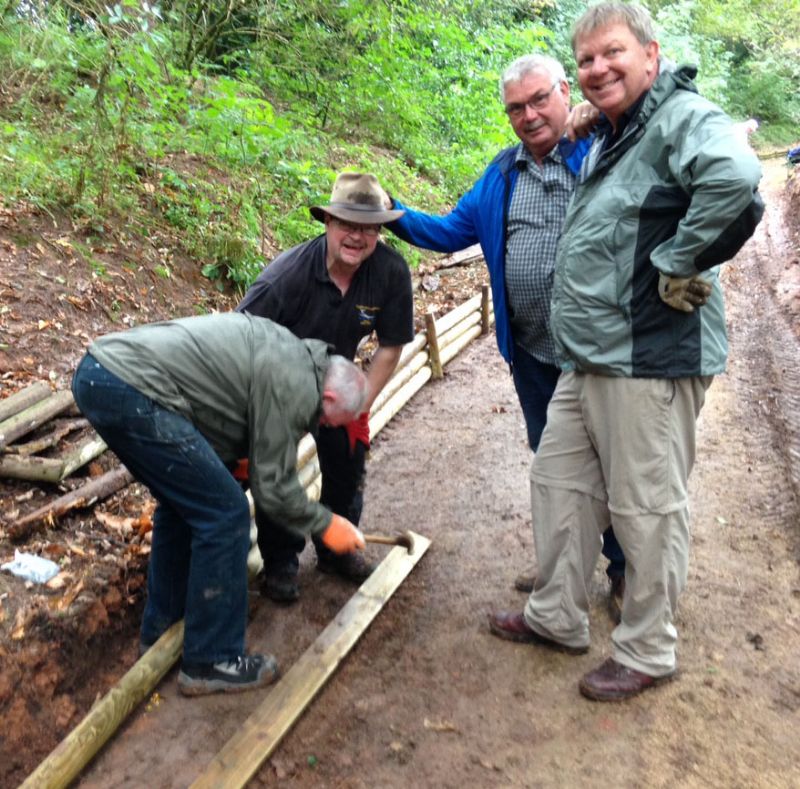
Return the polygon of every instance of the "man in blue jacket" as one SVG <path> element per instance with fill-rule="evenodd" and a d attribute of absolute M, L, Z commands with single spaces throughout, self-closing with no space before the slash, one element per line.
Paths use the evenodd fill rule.
<path fill-rule="evenodd" d="M 505 70 L 501 82 L 501 94 L 509 120 L 520 143 L 501 151 L 451 213 L 440 218 L 409 209 L 395 200 L 395 208 L 405 210 L 404 216 L 387 226 L 400 237 L 415 245 L 442 252 L 453 252 L 480 242 L 490 275 L 499 350 L 509 364 L 526 423 L 530 447 L 536 452 L 545 423 L 548 404 L 560 373 L 549 328 L 550 302 L 557 246 L 575 179 L 592 139 L 568 140 L 565 134 L 570 111 L 570 90 L 562 64 L 550 57 L 529 54 L 516 60 Z M 609 611 L 617 621 L 624 584 L 624 557 L 610 528 L 604 536 L 604 553 L 610 562 L 607 572 L 611 583 Z M 531 591 L 535 579 L 522 574 L 514 584 L 521 591 Z"/>

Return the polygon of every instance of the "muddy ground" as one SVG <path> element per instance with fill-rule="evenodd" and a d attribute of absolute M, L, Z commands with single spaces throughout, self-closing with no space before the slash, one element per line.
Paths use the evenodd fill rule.
<path fill-rule="evenodd" d="M 496 607 L 522 607 L 525 598 L 510 587 L 513 577 L 533 558 L 528 498 L 529 453 L 513 387 L 491 337 L 477 341 L 446 368 L 445 381 L 429 384 L 378 437 L 372 451 L 363 528 L 383 532 L 410 527 L 434 540 L 429 550 L 253 782 L 252 786 L 329 787 L 663 786 L 797 787 L 800 770 L 800 523 L 797 492 L 800 481 L 800 264 L 797 238 L 787 224 L 800 205 L 786 213 L 783 165 L 768 161 L 764 189 L 768 210 L 756 236 L 724 272 L 731 340 L 729 373 L 715 380 L 700 422 L 697 465 L 691 482 L 693 542 L 689 581 L 678 612 L 680 679 L 624 704 L 590 703 L 578 695 L 577 680 L 609 654 L 611 625 L 605 613 L 606 587 L 600 564 L 595 577 L 590 654 L 573 658 L 499 640 L 487 633 L 486 613 Z M 79 593 L 59 612 L 65 591 L 41 594 L 2 574 L 5 620 L 0 687 L 0 785 L 15 786 L 80 719 L 93 698 L 134 662 L 143 557 L 140 549 L 96 542 L 103 530 L 86 514 L 38 536 L 28 545 L 65 544 Z M 157 698 L 137 712 L 79 780 L 80 787 L 184 787 L 190 783 L 263 698 L 260 693 L 184 700 L 177 692 L 173 671 L 160 685 Z M 301 602 L 285 608 L 254 596 L 248 645 L 273 652 L 288 669 L 351 596 L 352 587 L 315 571 L 310 551 L 303 554 Z M 30 506 L 19 489 L 1 488 L 4 509 Z M 42 596 L 37 617 L 21 601 L 26 594 Z M 129 488 L 130 508 L 141 507 L 141 494 Z M 65 355 L 79 353 L 80 336 Z M 0 541 L 4 562 L 11 546 Z"/>

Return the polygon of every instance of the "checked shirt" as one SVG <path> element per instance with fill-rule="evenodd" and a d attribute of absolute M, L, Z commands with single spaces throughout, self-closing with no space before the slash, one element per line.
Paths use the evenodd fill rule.
<path fill-rule="evenodd" d="M 520 144 L 516 158 L 519 174 L 510 205 L 507 229 L 506 284 L 514 342 L 542 363 L 556 365 L 555 351 L 549 328 L 550 304 L 557 247 L 568 205 L 574 186 L 575 178 L 563 160 L 556 147 L 544 158 L 540 167 L 524 146 Z"/>

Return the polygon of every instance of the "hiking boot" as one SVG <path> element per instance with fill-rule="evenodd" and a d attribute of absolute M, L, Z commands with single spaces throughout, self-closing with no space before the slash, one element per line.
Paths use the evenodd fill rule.
<path fill-rule="evenodd" d="M 530 566 L 532 567 L 527 568 L 514 579 L 514 588 L 518 591 L 528 593 L 532 593 L 538 574 L 538 567 L 535 565 Z"/>
<path fill-rule="evenodd" d="M 241 692 L 266 686 L 275 680 L 278 675 L 277 661 L 270 655 L 255 654 L 247 656 L 239 656 L 230 660 L 209 664 L 183 665 L 178 677 L 179 692 L 187 696 L 197 696 L 220 692 Z"/>
<path fill-rule="evenodd" d="M 608 597 L 607 609 L 610 619 L 616 624 L 621 623 L 621 615 L 625 590 L 625 578 L 622 574 L 610 577 L 609 599 Z"/>
<path fill-rule="evenodd" d="M 579 647 L 566 645 L 544 636 L 533 630 L 527 623 L 522 613 L 516 613 L 509 611 L 497 611 L 489 615 L 489 627 L 492 634 L 501 638 L 519 643 L 527 643 L 545 647 L 557 651 L 572 655 L 579 655 L 587 653 L 589 649 L 588 645 Z"/>
<path fill-rule="evenodd" d="M 592 700 L 601 701 L 621 701 L 632 697 L 648 689 L 673 679 L 677 673 L 673 671 L 664 676 L 654 677 L 625 666 L 609 658 L 597 668 L 584 675 L 580 681 L 579 688 L 582 695 Z"/>
<path fill-rule="evenodd" d="M 293 570 L 270 571 L 269 569 L 265 569 L 263 580 L 261 582 L 260 590 L 261 594 L 276 602 L 288 604 L 292 603 L 298 600 L 300 596 L 300 592 L 297 572 Z"/>
<path fill-rule="evenodd" d="M 318 555 L 317 566 L 321 572 L 338 575 L 343 578 L 361 584 L 374 570 L 376 565 L 368 560 L 359 552 L 337 555 Z"/>

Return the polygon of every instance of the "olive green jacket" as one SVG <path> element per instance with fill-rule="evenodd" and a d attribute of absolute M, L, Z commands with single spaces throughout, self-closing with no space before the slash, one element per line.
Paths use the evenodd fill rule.
<path fill-rule="evenodd" d="M 191 421 L 226 465 L 248 456 L 251 492 L 258 508 L 271 518 L 304 535 L 320 533 L 329 523 L 332 514 L 317 502 L 310 502 L 296 475 L 297 443 L 306 432 L 314 431 L 319 421 L 324 378 L 329 362 L 329 345 L 317 340 L 300 340 L 286 329 L 266 319 L 239 313 L 226 313 L 155 323 L 99 338 L 88 350 L 105 368 L 164 407 L 176 411 Z"/>

